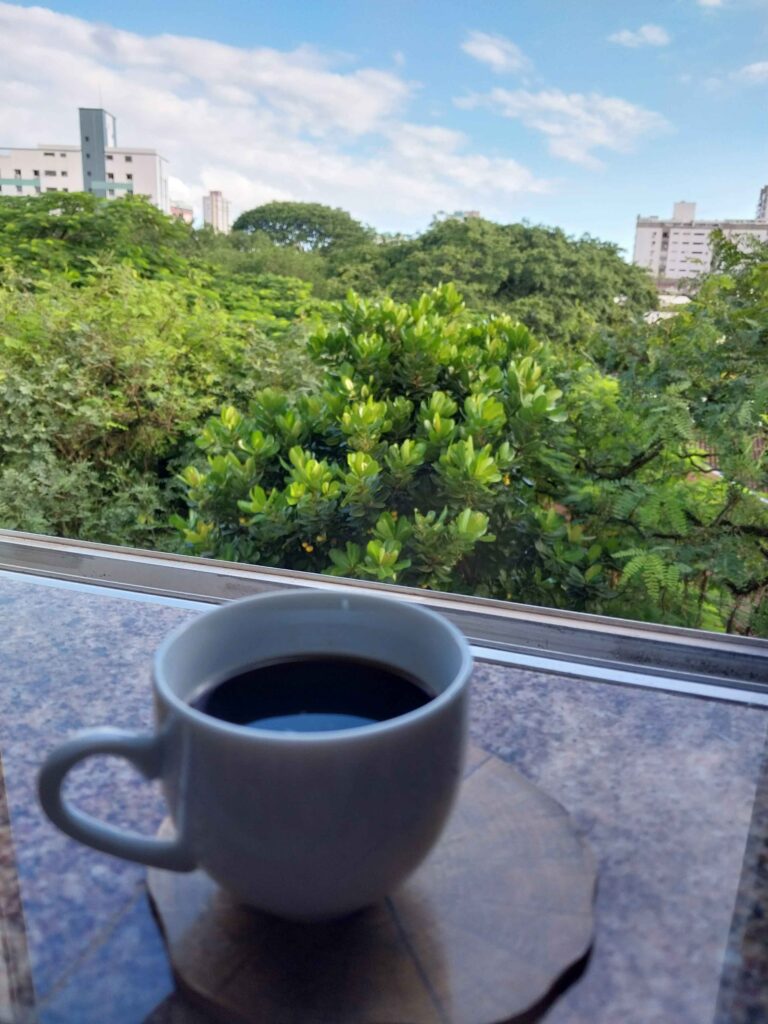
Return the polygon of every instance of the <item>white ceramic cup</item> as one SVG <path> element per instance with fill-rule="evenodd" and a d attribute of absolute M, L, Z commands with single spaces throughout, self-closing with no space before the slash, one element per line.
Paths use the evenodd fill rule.
<path fill-rule="evenodd" d="M 299 590 L 242 599 L 198 616 L 170 635 L 155 654 L 153 674 L 156 732 L 146 736 L 109 728 L 86 730 L 49 754 L 39 774 L 39 797 L 44 810 L 62 831 L 93 848 L 148 865 L 183 872 L 201 868 L 242 903 L 288 918 L 318 920 L 346 914 L 381 899 L 420 863 L 440 835 L 458 790 L 466 742 L 468 694 L 472 660 L 466 640 L 450 622 L 422 606 L 364 593 Z M 377 661 L 418 679 L 433 698 L 415 710 L 372 725 L 327 732 L 276 732 L 223 722 L 195 708 L 187 701 L 199 690 L 262 663 L 314 654 L 356 657 Z M 81 760 L 97 754 L 116 754 L 129 760 L 148 778 L 160 778 L 176 837 L 170 840 L 145 837 L 112 827 L 75 809 L 61 794 L 67 772 Z"/>

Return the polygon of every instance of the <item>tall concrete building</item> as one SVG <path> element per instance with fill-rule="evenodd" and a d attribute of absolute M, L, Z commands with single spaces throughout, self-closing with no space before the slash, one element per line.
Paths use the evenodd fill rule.
<path fill-rule="evenodd" d="M 106 163 L 107 149 L 114 151 L 117 145 L 116 128 L 116 121 L 113 115 L 102 109 L 94 108 L 79 108 L 82 172 L 84 191 L 89 191 L 102 198 L 107 198 L 107 170 Z"/>
<path fill-rule="evenodd" d="M 661 287 L 668 286 L 674 288 L 678 282 L 696 277 L 711 270 L 713 252 L 710 236 L 715 229 L 720 229 L 726 237 L 740 244 L 748 244 L 749 240 L 768 241 L 768 222 L 764 215 L 754 220 L 695 220 L 696 204 L 689 202 L 676 202 L 671 219 L 641 216 L 637 218 L 633 262 L 647 269 Z M 765 188 L 761 193 L 761 202 L 764 208 L 768 198 Z"/>
<path fill-rule="evenodd" d="M 0 148 L 0 195 L 20 196 L 38 195 L 44 192 L 72 192 L 85 191 L 107 199 L 114 199 L 129 193 L 145 196 L 166 214 L 170 209 L 167 178 L 167 161 L 153 149 L 117 146 L 116 121 L 112 115 L 100 108 L 80 108 L 80 146 L 58 144 L 38 145 L 34 148 Z"/>
<path fill-rule="evenodd" d="M 230 232 L 230 203 L 225 199 L 221 191 L 210 191 L 208 195 L 203 197 L 203 214 L 204 224 L 209 226 L 216 232 L 226 233 Z"/>

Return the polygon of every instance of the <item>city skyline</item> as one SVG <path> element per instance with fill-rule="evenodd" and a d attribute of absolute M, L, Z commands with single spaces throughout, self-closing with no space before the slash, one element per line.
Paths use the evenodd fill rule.
<path fill-rule="evenodd" d="M 153 146 L 169 160 L 171 196 L 193 202 L 200 217 L 200 196 L 218 188 L 231 200 L 233 215 L 272 199 L 309 200 L 340 206 L 381 231 L 421 231 L 438 210 L 475 209 L 493 220 L 555 224 L 570 234 L 588 233 L 620 245 L 630 259 L 636 215 L 663 215 L 676 200 L 694 200 L 705 218 L 753 218 L 756 196 L 768 178 L 763 122 L 768 78 L 768 28 L 763 0 L 680 0 L 627 5 L 552 0 L 546 7 L 522 0 L 504 13 L 492 2 L 438 4 L 427 0 L 412 10 L 399 0 L 361 5 L 319 2 L 307 10 L 293 0 L 278 6 L 234 0 L 216 10 L 185 8 L 174 0 L 159 8 L 141 0 L 130 9 L 107 11 L 93 0 L 67 0 L 47 8 L 0 2 L 0 61 L 6 70 L 6 102 L 0 110 L 0 146 L 22 146 L 73 141 L 77 106 L 104 106 L 118 115 L 124 144 Z"/>

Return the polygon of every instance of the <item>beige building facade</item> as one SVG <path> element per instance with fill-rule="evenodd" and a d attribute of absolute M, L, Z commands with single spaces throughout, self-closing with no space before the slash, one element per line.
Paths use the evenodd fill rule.
<path fill-rule="evenodd" d="M 740 244 L 747 244 L 753 239 L 762 242 L 768 241 L 768 222 L 765 218 L 752 220 L 696 220 L 696 204 L 691 202 L 676 202 L 671 218 L 637 217 L 633 262 L 647 269 L 660 286 L 671 285 L 697 277 L 711 269 L 713 250 L 710 236 L 715 229 L 720 229 L 726 237 Z"/>
<path fill-rule="evenodd" d="M 224 197 L 221 191 L 210 191 L 203 199 L 203 216 L 204 224 L 211 227 L 215 232 L 230 233 L 230 203 Z"/>

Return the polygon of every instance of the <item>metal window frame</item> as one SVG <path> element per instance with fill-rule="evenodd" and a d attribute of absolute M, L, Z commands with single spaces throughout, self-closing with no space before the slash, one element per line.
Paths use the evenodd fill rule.
<path fill-rule="evenodd" d="M 376 592 L 427 605 L 445 615 L 465 633 L 480 657 L 490 661 L 557 674 L 768 706 L 768 640 L 744 637 L 559 610 L 483 598 L 273 568 L 4 530 L 0 530 L 0 570 L 73 583 L 100 586 L 150 596 L 216 604 L 265 591 L 295 586 Z"/>

